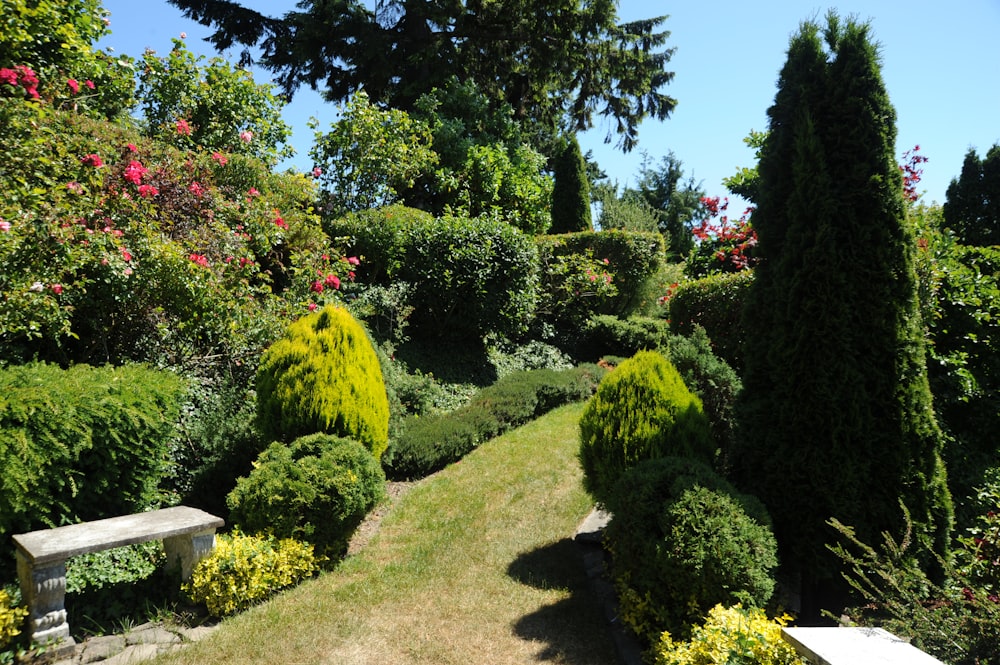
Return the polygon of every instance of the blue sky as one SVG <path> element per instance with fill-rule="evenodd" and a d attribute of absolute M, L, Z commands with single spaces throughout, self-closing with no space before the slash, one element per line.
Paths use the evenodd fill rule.
<path fill-rule="evenodd" d="M 623 21 L 668 14 L 664 28 L 671 33 L 668 45 L 677 49 L 669 65 L 676 77 L 664 91 L 679 101 L 673 116 L 664 121 L 647 121 L 641 126 L 639 148 L 628 155 L 602 142 L 608 128 L 599 126 L 580 138 L 583 150 L 591 150 L 601 168 L 620 185 L 633 184 L 644 153 L 656 163 L 671 150 L 683 163 L 686 176 L 693 176 L 710 195 L 725 195 L 721 180 L 753 162 L 753 153 L 741 141 L 752 130 L 766 129 L 766 110 L 773 101 L 778 73 L 784 63 L 789 39 L 803 20 L 823 15 L 829 9 L 871 21 L 875 38 L 881 45 L 884 81 L 897 112 L 897 155 L 918 144 L 928 160 L 921 185 L 926 201 L 943 202 L 948 183 L 959 174 L 965 153 L 972 147 L 982 156 L 1000 137 L 1000 0 L 964 0 L 950 3 L 933 0 L 845 0 L 833 5 L 789 0 L 755 3 L 742 0 L 659 1 L 621 0 L 618 14 Z M 103 0 L 111 16 L 112 34 L 98 45 L 137 57 L 148 47 L 165 54 L 171 46 L 171 39 L 185 32 L 188 49 L 208 56 L 217 55 L 202 39 L 210 31 L 185 18 L 164 0 Z M 284 165 L 304 171 L 312 168 L 307 157 L 313 134 L 305 125 L 314 116 L 325 130 L 336 118 L 336 108 L 308 89 L 301 89 L 285 111 L 285 120 L 295 129 L 291 142 L 299 154 Z M 295 2 L 252 0 L 242 3 L 277 16 L 294 7 Z M 266 73 L 257 73 L 256 81 L 267 82 Z"/>

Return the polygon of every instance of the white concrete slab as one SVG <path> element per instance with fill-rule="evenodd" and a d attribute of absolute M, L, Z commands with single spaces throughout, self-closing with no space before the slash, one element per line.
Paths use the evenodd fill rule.
<path fill-rule="evenodd" d="M 783 638 L 813 665 L 944 665 L 942 662 L 881 628 L 851 627 L 787 627 L 782 629 Z"/>

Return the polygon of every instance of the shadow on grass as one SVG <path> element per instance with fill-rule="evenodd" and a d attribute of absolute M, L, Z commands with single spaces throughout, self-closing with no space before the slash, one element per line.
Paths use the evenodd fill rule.
<path fill-rule="evenodd" d="M 566 591 L 569 596 L 523 617 L 514 624 L 514 633 L 522 639 L 544 645 L 534 658 L 540 662 L 552 661 L 572 665 L 603 665 L 620 662 L 610 630 L 605 621 L 599 599 L 592 590 L 585 572 L 581 547 L 571 539 L 567 538 L 520 555 L 508 566 L 507 573 L 514 580 L 537 589 Z"/>

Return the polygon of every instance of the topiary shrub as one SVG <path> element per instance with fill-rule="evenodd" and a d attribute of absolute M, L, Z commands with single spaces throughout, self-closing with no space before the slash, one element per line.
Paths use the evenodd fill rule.
<path fill-rule="evenodd" d="M 579 351 L 584 358 L 595 359 L 610 355 L 629 357 L 642 350 L 655 350 L 667 347 L 670 336 L 669 323 L 663 319 L 639 316 L 632 316 L 623 319 L 612 315 L 598 315 L 588 319 L 584 330 L 582 347 Z"/>
<path fill-rule="evenodd" d="M 344 553 L 351 535 L 371 509 L 385 498 L 385 477 L 381 467 L 371 454 L 358 442 L 325 434 L 313 434 L 295 440 L 290 446 L 276 441 L 259 456 L 249 476 L 239 479 L 227 499 L 233 522 L 250 533 L 266 533 L 279 538 L 293 538 L 313 543 L 320 555 L 336 557 Z"/>
<path fill-rule="evenodd" d="M 193 571 L 192 579 L 181 587 L 193 603 L 204 603 L 212 616 L 223 617 L 248 609 L 283 589 L 293 586 L 313 575 L 318 569 L 312 546 L 292 539 L 277 539 L 272 536 L 248 535 L 236 532 L 218 536 L 212 553 L 198 562 Z"/>
<path fill-rule="evenodd" d="M 721 273 L 681 284 L 669 299 L 671 329 L 674 333 L 686 336 L 692 334 L 697 326 L 704 328 L 712 342 L 714 352 L 739 372 L 743 366 L 743 348 L 745 336 L 742 320 L 742 309 L 754 277 L 752 269 L 735 273 Z"/>
<path fill-rule="evenodd" d="M 581 442 L 579 457 L 584 471 L 584 486 L 598 503 L 605 503 L 615 483 L 622 473 L 644 460 L 670 455 L 687 456 L 709 463 L 714 460 L 716 449 L 701 401 L 689 391 L 675 367 L 660 352 L 642 351 L 622 363 L 603 380 L 582 414 L 580 422 Z"/>
<path fill-rule="evenodd" d="M 693 627 L 690 641 L 676 642 L 667 631 L 663 633 L 654 648 L 654 665 L 705 665 L 711 663 L 752 663 L 756 665 L 806 665 L 806 661 L 798 655 L 794 647 L 783 639 L 781 629 L 790 618 L 786 614 L 771 621 L 761 608 L 744 608 L 738 604 L 728 608 L 720 604 L 710 610 L 704 624 Z"/>
<path fill-rule="evenodd" d="M 606 544 L 612 555 L 612 572 L 620 592 L 623 619 L 640 635 L 653 642 L 663 629 L 685 637 L 691 623 L 697 622 L 714 604 L 743 602 L 758 606 L 765 604 L 774 592 L 773 570 L 777 565 L 777 547 L 766 512 L 757 500 L 740 494 L 708 467 L 689 459 L 663 458 L 644 462 L 621 477 L 611 503 L 615 512 L 606 532 Z"/>
<path fill-rule="evenodd" d="M 362 326 L 343 308 L 328 306 L 321 311 L 301 318 L 289 326 L 284 337 L 269 347 L 262 357 L 257 376 L 258 422 L 265 439 L 287 441 L 306 435 L 321 432 L 351 438 L 363 443 L 377 460 L 387 446 L 389 406 L 379 360 Z"/>

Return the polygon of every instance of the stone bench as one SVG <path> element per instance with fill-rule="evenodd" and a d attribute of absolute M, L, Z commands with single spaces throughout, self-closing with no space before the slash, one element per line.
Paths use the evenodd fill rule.
<path fill-rule="evenodd" d="M 198 560 L 211 552 L 214 547 L 216 529 L 224 526 L 224 520 L 201 510 L 184 506 L 170 508 L 13 535 L 16 550 L 17 568 L 22 597 L 28 608 L 32 642 L 55 644 L 55 649 L 71 648 L 74 642 L 70 634 L 65 608 L 66 560 L 73 556 L 156 540 L 163 541 L 168 566 L 179 566 L 182 580 L 189 579 Z"/>
<path fill-rule="evenodd" d="M 944 665 L 941 661 L 929 655 L 896 636 L 880 628 L 854 627 L 784 627 L 781 635 L 811 665 Z"/>

